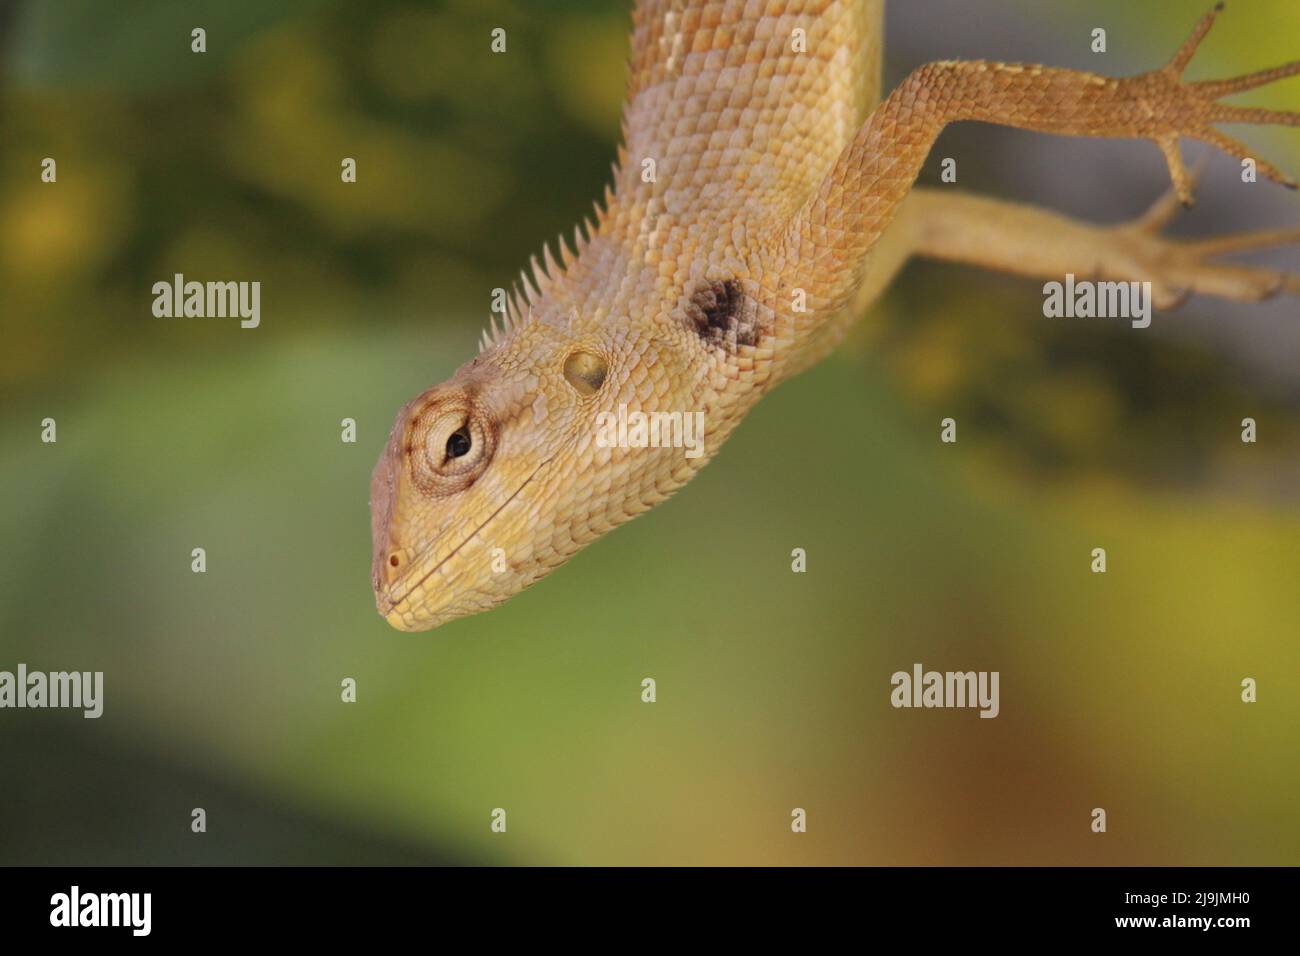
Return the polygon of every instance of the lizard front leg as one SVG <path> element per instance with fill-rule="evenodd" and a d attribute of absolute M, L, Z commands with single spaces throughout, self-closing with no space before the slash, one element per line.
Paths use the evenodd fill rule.
<path fill-rule="evenodd" d="M 1182 163 L 1178 142 L 1183 137 L 1199 138 L 1241 157 L 1247 149 L 1213 128 L 1216 122 L 1245 122 L 1300 125 L 1300 113 L 1249 109 L 1218 103 L 1219 98 L 1300 73 L 1300 61 L 1233 80 L 1185 83 L 1181 75 L 1223 4 L 1201 20 L 1192 35 L 1163 69 L 1120 80 L 1081 71 L 974 61 L 942 61 L 921 67 L 880 104 L 777 240 L 771 263 L 786 284 L 808 288 L 809 309 L 789 318 L 794 327 L 784 331 L 794 341 L 808 340 L 845 305 L 862 275 L 862 265 L 898 215 L 937 136 L 951 122 L 974 120 L 1064 135 L 1152 139 L 1166 155 L 1177 195 L 1186 203 L 1191 199 L 1191 180 Z M 1293 189 L 1295 184 L 1270 164 L 1261 162 L 1258 169 Z M 986 253 L 1002 262 L 1014 253 L 1006 246 Z M 1004 233 L 996 241 L 1009 242 Z"/>

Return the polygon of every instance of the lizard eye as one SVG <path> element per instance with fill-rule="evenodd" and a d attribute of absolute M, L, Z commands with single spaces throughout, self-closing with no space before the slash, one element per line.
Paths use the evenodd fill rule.
<path fill-rule="evenodd" d="M 465 396 L 451 396 L 419 412 L 412 422 L 411 444 L 422 451 L 412 463 L 412 473 L 418 486 L 427 493 L 441 495 L 450 494 L 463 490 L 477 479 L 489 461 L 495 446 L 495 427 L 482 411 Z"/>
<path fill-rule="evenodd" d="M 446 446 L 446 455 L 448 459 L 460 458 L 468 454 L 472 447 L 472 441 L 467 426 L 462 426 L 448 438 Z"/>
<path fill-rule="evenodd" d="M 588 397 L 598 391 L 606 377 L 608 368 L 606 360 L 601 356 L 592 352 L 580 350 L 570 353 L 565 362 L 563 370 L 566 379 L 581 396 Z"/>

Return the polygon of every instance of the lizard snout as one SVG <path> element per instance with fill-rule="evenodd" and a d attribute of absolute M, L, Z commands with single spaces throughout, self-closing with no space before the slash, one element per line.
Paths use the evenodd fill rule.
<path fill-rule="evenodd" d="M 370 493 L 370 502 L 372 533 L 372 568 L 371 579 L 377 602 L 381 601 L 394 576 L 393 572 L 404 569 L 404 554 L 392 548 L 391 535 L 391 523 L 397 500 L 399 468 L 397 443 L 399 438 L 395 433 L 390 439 L 384 452 L 380 457 L 372 474 Z M 379 604 L 380 613 L 385 613 L 385 606 Z"/>

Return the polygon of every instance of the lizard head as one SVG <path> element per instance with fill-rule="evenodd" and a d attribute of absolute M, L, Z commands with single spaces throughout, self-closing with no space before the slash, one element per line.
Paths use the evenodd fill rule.
<path fill-rule="evenodd" d="M 526 520 L 536 489 L 532 483 L 554 452 L 553 429 L 537 419 L 543 384 L 526 366 L 503 354 L 481 355 L 460 368 L 450 379 L 421 393 L 401 409 L 372 476 L 370 498 L 372 522 L 372 579 L 378 611 L 396 628 L 409 631 L 427 630 L 451 619 L 496 605 L 517 590 L 509 548 Z"/>
<path fill-rule="evenodd" d="M 601 446 L 592 424 L 601 410 L 619 401 L 619 381 L 636 386 L 643 377 L 625 358 L 644 346 L 626 344 L 616 325 L 584 333 L 555 323 L 531 322 L 516 328 L 444 382 L 421 393 L 401 409 L 371 478 L 372 582 L 379 612 L 398 630 L 419 631 L 496 606 L 563 563 L 588 541 L 649 506 L 625 507 L 621 492 L 641 493 L 634 476 L 640 466 L 626 449 Z"/>

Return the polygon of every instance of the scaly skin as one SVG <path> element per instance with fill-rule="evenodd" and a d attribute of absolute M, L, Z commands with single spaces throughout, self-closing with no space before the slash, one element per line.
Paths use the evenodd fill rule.
<path fill-rule="evenodd" d="M 1159 304 L 1170 305 L 1192 291 L 1247 301 L 1298 287 L 1294 276 L 1209 260 L 1223 252 L 1297 240 L 1294 231 L 1179 244 L 1157 235 L 1173 208 L 1166 200 L 1133 224 L 1107 230 L 1030 207 L 912 187 L 937 135 L 951 121 L 976 120 L 1059 134 L 1151 139 L 1165 151 L 1178 198 L 1190 203 L 1192 183 L 1179 158 L 1180 137 L 1200 138 L 1241 157 L 1247 150 L 1212 128 L 1219 121 L 1300 125 L 1300 115 L 1224 106 L 1218 98 L 1300 73 L 1300 63 L 1231 81 L 1185 84 L 1180 76 L 1216 16 L 1208 14 L 1166 68 L 1119 80 L 1077 71 L 983 62 L 941 62 L 920 67 L 878 106 L 883 0 L 642 0 L 636 5 L 623 148 L 604 207 L 558 264 L 549 254 L 511 306 L 505 329 L 493 328 L 479 356 L 402 408 L 372 479 L 373 574 L 378 611 L 396 628 L 417 631 L 493 607 L 550 572 L 592 540 L 668 497 L 695 475 L 766 391 L 824 356 L 911 255 L 926 255 L 1048 278 L 1073 271 L 1108 279 L 1152 281 Z M 681 447 L 606 447 L 598 438 L 599 413 L 704 412 L 704 453 L 690 458 Z M 1261 161 L 1259 171 L 1294 188 L 1279 170 Z M 800 53 L 796 28 L 807 34 Z"/>

